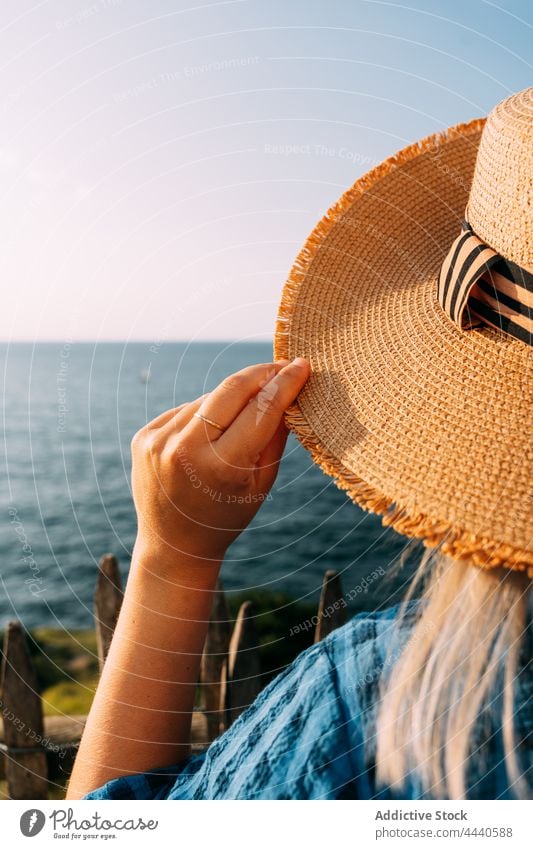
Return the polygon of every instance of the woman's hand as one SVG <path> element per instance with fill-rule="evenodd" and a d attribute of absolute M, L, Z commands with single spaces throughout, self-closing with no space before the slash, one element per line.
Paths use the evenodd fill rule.
<path fill-rule="evenodd" d="M 306 360 L 297 359 L 291 363 L 283 362 L 250 366 L 225 379 L 214 391 L 203 397 L 162 414 L 140 430 L 132 441 L 132 486 L 138 521 L 137 549 L 168 554 L 170 549 L 189 557 L 210 561 L 222 559 L 227 548 L 252 519 L 274 483 L 287 437 L 283 413 L 298 395 L 309 375 L 309 366 Z M 223 432 L 194 414 L 198 413 L 222 426 Z"/>
<path fill-rule="evenodd" d="M 79 798 L 110 779 L 176 763 L 189 755 L 191 719 L 200 664 L 218 571 L 226 549 L 255 514 L 274 481 L 287 436 L 282 413 L 295 398 L 309 375 L 309 366 L 305 361 L 252 366 L 230 377 L 207 396 L 163 414 L 138 432 L 133 441 L 133 491 L 138 517 L 138 534 L 123 602 L 108 655 L 84 731 L 69 786 L 68 799 Z M 193 415 L 196 411 L 224 427 L 224 432 Z"/>

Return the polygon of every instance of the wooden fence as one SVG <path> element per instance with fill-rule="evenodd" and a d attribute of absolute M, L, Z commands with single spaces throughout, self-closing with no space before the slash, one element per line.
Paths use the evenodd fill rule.
<path fill-rule="evenodd" d="M 64 777 L 70 772 L 85 722 L 85 717 L 43 716 L 43 709 L 36 676 L 21 622 L 8 622 L 4 637 L 0 683 L 0 777 L 6 780 L 8 799 L 47 799 L 49 775 L 57 774 L 59 763 Z M 200 670 L 200 708 L 193 713 L 192 734 L 193 751 L 204 748 L 230 725 L 255 698 L 261 688 L 261 671 L 259 649 L 252 602 L 246 600 L 240 607 L 235 622 L 231 622 L 223 588 L 220 582 L 216 589 Z M 122 601 L 122 581 L 117 560 L 112 554 L 103 555 L 99 564 L 94 601 L 95 629 L 100 671 L 105 661 Z M 345 615 L 339 576 L 334 571 L 326 571 L 324 578 L 318 610 L 312 621 L 315 627 L 314 640 L 318 641 L 344 622 Z"/>

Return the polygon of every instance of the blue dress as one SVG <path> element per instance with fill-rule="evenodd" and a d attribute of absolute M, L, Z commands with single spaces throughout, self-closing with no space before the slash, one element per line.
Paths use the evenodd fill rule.
<path fill-rule="evenodd" d="M 374 767 L 376 746 L 375 729 L 379 679 L 386 666 L 397 606 L 382 611 L 358 615 L 345 625 L 305 651 L 282 673 L 265 688 L 256 700 L 229 729 L 200 754 L 194 755 L 178 764 L 144 773 L 115 779 L 84 797 L 92 799 L 432 799 L 414 775 L 409 777 L 401 793 L 393 793 L 389 788 L 377 786 Z M 514 798 L 503 764 L 503 746 L 501 724 L 501 699 L 491 699 L 477 726 L 473 751 L 468 770 L 468 798 Z M 522 741 L 519 755 L 523 774 L 533 784 L 533 689 L 531 675 L 525 671 L 518 676 L 515 693 L 516 705 L 515 739 Z M 413 626 L 417 602 L 411 602 L 401 631 L 394 634 L 399 653 Z"/>

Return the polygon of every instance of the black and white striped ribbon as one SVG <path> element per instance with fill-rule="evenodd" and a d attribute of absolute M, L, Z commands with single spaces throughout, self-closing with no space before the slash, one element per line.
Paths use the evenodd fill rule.
<path fill-rule="evenodd" d="M 472 230 L 468 222 L 464 221 L 461 233 L 453 243 L 439 273 L 438 288 L 438 299 L 441 306 L 456 325 L 464 330 L 485 324 L 498 329 L 528 345 L 533 345 L 533 274 L 504 258 L 480 240 Z"/>

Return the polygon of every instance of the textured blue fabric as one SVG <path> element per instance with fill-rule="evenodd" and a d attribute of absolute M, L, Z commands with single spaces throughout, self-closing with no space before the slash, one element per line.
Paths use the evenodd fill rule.
<path fill-rule="evenodd" d="M 392 665 L 388 658 L 397 606 L 383 611 L 359 615 L 302 654 L 262 692 L 250 708 L 202 754 L 193 756 L 179 764 L 150 772 L 116 779 L 87 795 L 87 799 L 390 799 L 414 799 L 431 798 L 415 777 L 410 777 L 402 793 L 394 795 L 387 787 L 377 787 L 374 774 L 376 709 L 380 676 Z M 502 735 L 496 719 L 501 713 L 501 702 L 493 698 L 479 719 L 468 775 L 468 798 L 514 798 L 502 763 L 503 749 Z M 532 778 L 533 689 L 530 675 L 524 674 L 518 677 L 516 693 L 516 739 L 524 742 L 520 748 L 521 765 L 528 778 Z M 395 632 L 395 655 L 399 653 L 412 628 L 417 602 L 412 602 L 400 633 Z"/>

